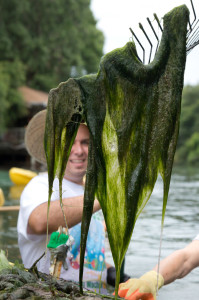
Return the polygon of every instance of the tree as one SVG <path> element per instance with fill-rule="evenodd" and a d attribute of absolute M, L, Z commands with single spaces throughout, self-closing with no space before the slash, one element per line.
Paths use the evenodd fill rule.
<path fill-rule="evenodd" d="M 20 85 L 24 84 L 30 87 L 48 92 L 52 88 L 56 87 L 60 82 L 65 81 L 70 77 L 78 77 L 87 73 L 96 73 L 103 50 L 104 37 L 101 31 L 96 28 L 96 22 L 90 9 L 90 0 L 9 0 L 0 0 L 0 92 L 1 102 L 0 115 L 1 119 L 0 124 L 0 130 L 5 127 L 14 124 L 15 119 L 25 112 L 17 89 Z M 15 107 L 14 114 L 12 109 L 15 102 Z"/>
<path fill-rule="evenodd" d="M 181 120 L 180 125 L 180 131 L 177 148 L 175 160 L 178 163 L 184 163 L 186 162 L 192 164 L 199 163 L 199 135 L 198 131 L 199 127 L 199 85 L 194 86 L 185 86 L 183 91 L 182 100 Z"/>
<path fill-rule="evenodd" d="M 18 118 L 24 116 L 26 112 L 26 108 L 20 93 L 17 88 L 24 82 L 24 71 L 23 64 L 18 60 L 12 62 L 6 61 L 0 61 L 0 134 L 4 131 L 6 127 L 13 125 Z"/>
<path fill-rule="evenodd" d="M 26 84 L 35 88 L 47 91 L 72 76 L 79 76 L 86 73 L 97 72 L 99 62 L 102 55 L 104 38 L 102 32 L 96 28 L 96 22 L 90 9 L 90 0 L 27 0 L 8 0 L 0 0 L 0 60 L 12 60 L 16 58 L 20 59 L 26 67 Z"/>

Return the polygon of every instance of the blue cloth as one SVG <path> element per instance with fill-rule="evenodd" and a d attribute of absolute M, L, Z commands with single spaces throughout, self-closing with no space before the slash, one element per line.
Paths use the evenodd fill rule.
<path fill-rule="evenodd" d="M 105 261 L 105 233 L 104 226 L 102 222 L 103 221 L 98 220 L 93 217 L 91 220 L 87 239 L 85 255 L 85 262 L 84 267 L 86 267 L 90 269 L 98 271 L 102 271 L 106 268 Z M 81 228 L 81 223 L 77 224 L 77 225 L 70 229 L 70 234 L 74 239 L 74 243 L 72 247 L 72 250 L 70 251 L 73 256 L 72 262 L 72 266 L 75 268 L 79 267 L 79 263 L 78 261 L 80 250 Z"/>

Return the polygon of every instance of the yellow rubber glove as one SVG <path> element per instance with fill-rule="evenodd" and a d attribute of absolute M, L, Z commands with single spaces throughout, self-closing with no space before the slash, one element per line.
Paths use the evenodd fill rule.
<path fill-rule="evenodd" d="M 157 278 L 158 280 L 158 289 L 160 289 L 164 284 L 164 279 L 161 274 L 158 275 L 156 271 L 149 271 L 142 276 L 138 279 L 136 278 L 132 278 L 130 279 L 126 282 L 119 285 L 119 289 L 118 294 L 119 296 L 129 300 L 136 300 L 140 299 L 147 300 L 156 300 L 157 282 Z"/>

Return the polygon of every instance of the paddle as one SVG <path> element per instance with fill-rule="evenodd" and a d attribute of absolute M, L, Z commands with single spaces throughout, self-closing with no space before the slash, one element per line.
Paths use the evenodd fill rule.
<path fill-rule="evenodd" d="M 19 211 L 20 207 L 19 205 L 15 206 L 3 206 L 5 202 L 5 199 L 4 194 L 2 189 L 0 187 L 0 212 L 3 211 Z"/>
<path fill-rule="evenodd" d="M 19 211 L 20 207 L 19 205 L 17 206 L 4 206 L 0 207 L 0 212 L 5 211 Z"/>

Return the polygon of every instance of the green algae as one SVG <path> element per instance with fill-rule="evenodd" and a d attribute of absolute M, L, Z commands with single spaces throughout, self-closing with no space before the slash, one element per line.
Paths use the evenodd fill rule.
<path fill-rule="evenodd" d="M 49 206 L 53 180 L 57 173 L 60 183 L 60 195 L 62 195 L 61 185 L 67 160 L 80 122 L 84 118 L 89 129 L 90 137 L 88 164 L 85 188 L 81 240 L 80 275 L 80 286 L 82 290 L 83 265 L 86 242 L 95 195 L 100 202 L 106 223 L 110 245 L 116 269 L 116 298 L 120 277 L 120 268 L 132 235 L 133 230 L 136 220 L 150 197 L 159 172 L 164 182 L 164 188 L 162 218 L 163 225 L 174 155 L 178 136 L 181 102 L 186 55 L 186 37 L 189 12 L 185 5 L 174 9 L 164 16 L 164 28 L 160 46 L 152 63 L 144 65 L 138 60 L 135 46 L 133 42 L 129 42 L 122 48 L 114 50 L 103 57 L 97 74 L 85 76 L 77 79 L 70 79 L 66 82 L 59 85 L 57 89 L 51 90 L 48 105 L 45 138 L 45 147 L 49 176 Z"/>

